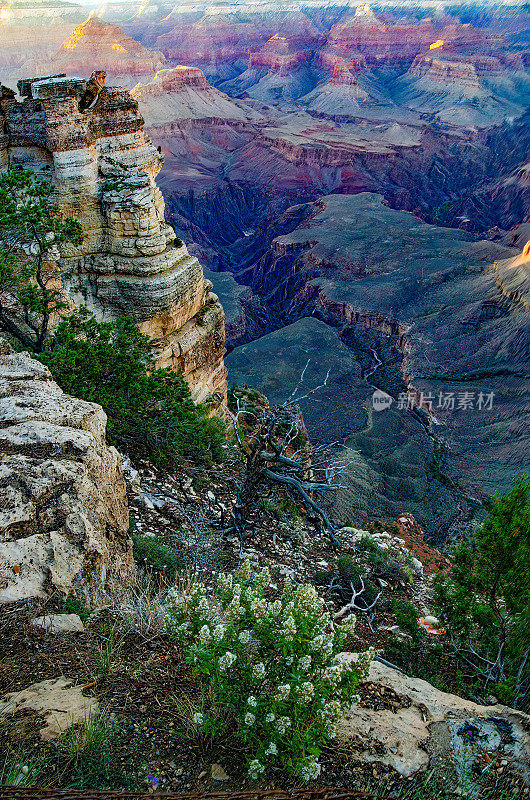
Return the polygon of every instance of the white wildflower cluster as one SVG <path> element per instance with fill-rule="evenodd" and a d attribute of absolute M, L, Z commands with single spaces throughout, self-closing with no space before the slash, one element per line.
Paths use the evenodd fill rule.
<path fill-rule="evenodd" d="M 246 559 L 235 576 L 219 575 L 216 590 L 208 597 L 203 584 L 196 584 L 188 594 L 173 590 L 168 593 L 166 620 L 168 631 L 178 637 L 186 655 L 194 665 L 194 672 L 215 704 L 233 709 L 237 722 L 236 733 L 249 753 L 249 774 L 253 780 L 275 765 L 287 769 L 306 780 L 317 778 L 321 770 L 316 756 L 307 757 L 308 752 L 318 754 L 328 738 L 333 737 L 341 710 L 351 705 L 357 681 L 367 675 L 374 651 L 361 654 L 357 662 L 344 660 L 339 654 L 343 643 L 355 626 L 355 617 L 351 615 L 329 633 L 329 616 L 314 586 L 298 586 L 294 591 L 290 581 L 286 579 L 282 598 L 270 602 L 264 597 L 271 581 L 267 567 L 252 579 L 250 561 Z M 193 721 L 199 727 L 209 718 L 206 712 L 193 714 Z"/>
<path fill-rule="evenodd" d="M 300 703 L 305 704 L 309 703 L 314 698 L 315 688 L 312 682 L 306 681 L 299 687 L 298 691 L 298 695 Z"/>
<path fill-rule="evenodd" d="M 321 717 L 323 722 L 327 726 L 334 726 L 341 712 L 341 703 L 337 700 L 332 700 L 323 703 L 322 707 L 317 711 L 317 715 Z"/>
<path fill-rule="evenodd" d="M 209 613 L 210 609 L 206 597 L 202 597 L 199 602 L 196 610 L 200 617 L 204 619 L 209 617 Z"/>
<path fill-rule="evenodd" d="M 291 615 L 284 620 L 282 628 L 283 628 L 283 635 L 287 641 L 292 641 L 296 633 L 296 624 L 293 616 Z"/>
<path fill-rule="evenodd" d="M 255 584 L 258 590 L 262 591 L 262 592 L 266 590 L 269 586 L 270 582 L 270 573 L 268 568 L 264 566 L 264 568 L 259 574 L 256 579 Z"/>
<path fill-rule="evenodd" d="M 371 663 L 375 654 L 375 651 L 373 647 L 370 647 L 367 651 L 359 653 L 357 660 L 354 665 L 356 671 L 359 676 L 360 680 L 365 680 L 368 676 L 370 668 Z"/>
<path fill-rule="evenodd" d="M 315 587 L 309 584 L 308 584 L 298 586 L 294 593 L 295 601 L 299 608 L 308 611 L 321 611 L 323 606 L 323 602 L 318 593 Z"/>
<path fill-rule="evenodd" d="M 235 595 L 230 603 L 226 609 L 225 613 L 227 620 L 233 623 L 236 623 L 240 617 L 244 616 L 244 608 L 240 604 L 240 599 L 239 595 Z"/>
<path fill-rule="evenodd" d="M 328 659 L 332 655 L 333 649 L 333 639 L 332 635 L 323 633 L 318 635 L 311 640 L 309 644 L 310 649 L 317 652 L 324 660 Z"/>
<path fill-rule="evenodd" d="M 226 625 L 219 624 L 214 627 L 212 634 L 213 638 L 216 643 L 220 643 L 223 639 L 225 635 L 226 631 Z"/>
<path fill-rule="evenodd" d="M 262 623 L 267 619 L 269 615 L 269 611 L 268 606 L 266 601 L 262 599 L 258 599 L 252 601 L 250 605 L 251 612 L 258 623 Z"/>
<path fill-rule="evenodd" d="M 289 696 L 291 689 L 290 684 L 282 684 L 277 687 L 277 689 L 273 699 L 279 702 L 286 700 Z"/>
<path fill-rule="evenodd" d="M 243 583 L 248 582 L 250 578 L 251 568 L 250 559 L 247 558 L 243 563 L 240 568 L 237 574 L 238 579 Z"/>
<path fill-rule="evenodd" d="M 211 638 L 211 633 L 208 625 L 203 625 L 200 630 L 198 636 L 200 643 L 204 645 L 208 644 Z"/>
<path fill-rule="evenodd" d="M 307 672 L 311 665 L 312 660 L 311 655 L 307 654 L 299 659 L 298 664 L 298 669 L 303 672 Z"/>
<path fill-rule="evenodd" d="M 255 759 L 250 762 L 248 770 L 250 778 L 254 780 L 258 778 L 260 774 L 262 774 L 265 770 L 265 766 L 257 759 Z"/>
<path fill-rule="evenodd" d="M 270 618 L 273 619 L 281 613 L 282 609 L 282 602 L 278 599 L 269 604 L 269 608 L 268 609 Z"/>
<path fill-rule="evenodd" d="M 324 672 L 323 676 L 324 680 L 333 686 L 335 686 L 340 682 L 344 669 L 342 663 L 336 663 L 327 668 Z"/>
<path fill-rule="evenodd" d="M 315 757 L 309 757 L 300 770 L 300 774 L 303 780 L 307 780 L 316 779 L 320 775 L 321 771 L 321 766 L 318 762 Z"/>
<path fill-rule="evenodd" d="M 291 725 L 291 719 L 286 716 L 282 716 L 277 719 L 276 723 L 276 727 L 280 734 L 284 734 Z"/>
<path fill-rule="evenodd" d="M 355 614 L 352 613 L 343 621 L 340 627 L 340 631 L 344 636 L 346 638 L 350 636 L 354 633 L 355 628 L 357 619 Z"/>
<path fill-rule="evenodd" d="M 219 594 L 223 595 L 227 593 L 232 589 L 233 581 L 232 574 L 224 574 L 219 575 L 217 583 L 217 589 Z"/>
<path fill-rule="evenodd" d="M 236 661 L 237 657 L 236 655 L 228 651 L 219 659 L 218 665 L 221 672 L 223 672 L 232 666 L 232 664 Z"/>

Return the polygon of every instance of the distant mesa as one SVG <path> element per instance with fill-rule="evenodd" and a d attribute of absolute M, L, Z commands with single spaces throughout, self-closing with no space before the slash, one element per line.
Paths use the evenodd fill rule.
<path fill-rule="evenodd" d="M 378 19 L 367 4 L 360 4 L 352 18 L 332 26 L 326 48 L 339 55 L 345 56 L 348 52 L 355 51 L 364 54 L 369 63 L 400 63 L 430 49 L 435 50 L 443 46 L 448 50 L 455 46 L 487 50 L 490 44 L 497 42 L 497 38 L 476 29 L 470 24 L 453 23 L 444 25 L 429 19 L 419 23 L 411 20 L 399 21 L 388 24 Z"/>
<path fill-rule="evenodd" d="M 348 27 L 361 26 L 366 26 L 384 28 L 383 24 L 378 19 L 368 3 L 360 3 L 357 7 L 353 18 L 347 22 Z"/>
<path fill-rule="evenodd" d="M 156 40 L 155 46 L 161 50 L 167 58 L 189 64 L 202 64 L 241 58 L 247 58 L 251 49 L 259 46 L 263 41 L 263 35 L 250 23 L 240 21 L 236 15 L 207 12 L 200 20 L 194 23 L 179 23 L 170 31 L 159 36 Z"/>
<path fill-rule="evenodd" d="M 206 119 L 233 120 L 245 121 L 251 112 L 242 108 L 238 103 L 210 85 L 200 68 L 180 65 L 173 68 L 159 70 L 150 82 L 133 88 L 130 93 L 138 102 L 142 114 L 149 128 L 158 128 L 178 121 Z"/>
<path fill-rule="evenodd" d="M 297 44 L 289 38 L 276 33 L 265 43 L 261 49 L 256 52 L 251 53 L 249 59 L 249 69 L 256 68 L 265 67 L 271 72 L 277 72 L 283 75 L 287 74 L 308 60 L 309 55 L 308 51 L 301 50 Z"/>
<path fill-rule="evenodd" d="M 91 73 L 95 67 L 107 72 L 111 79 L 127 76 L 152 75 L 166 63 L 162 52 L 148 50 L 143 45 L 124 33 L 118 26 L 107 23 L 94 16 L 90 16 L 87 20 L 74 28 L 70 36 L 64 40 L 59 51 L 47 67 L 46 71 L 59 70 L 69 73 Z"/>

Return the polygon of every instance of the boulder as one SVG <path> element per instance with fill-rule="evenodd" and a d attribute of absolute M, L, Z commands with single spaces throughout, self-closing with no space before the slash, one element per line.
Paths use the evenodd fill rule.
<path fill-rule="evenodd" d="M 0 702 L 0 718 L 11 716 L 19 711 L 27 709 L 45 718 L 46 724 L 40 731 L 40 735 L 43 740 L 47 741 L 59 738 L 65 729 L 83 721 L 98 710 L 98 701 L 92 697 L 85 697 L 82 692 L 84 687 L 73 685 L 72 681 L 62 676 L 56 679 L 42 681 L 31 685 L 21 691 L 8 694 L 4 702 Z"/>
<path fill-rule="evenodd" d="M 54 634 L 67 633 L 75 633 L 84 631 L 84 625 L 78 614 L 49 614 L 51 615 L 39 616 L 32 620 L 32 624 L 34 628 L 45 630 L 48 633 Z"/>
<path fill-rule="evenodd" d="M 128 533 L 128 507 L 119 453 L 105 443 L 106 417 L 101 407 L 66 395 L 52 379 L 49 369 L 26 353 L 14 353 L 5 342 L 0 350 L 0 551 L 0 603 L 42 596 L 54 589 L 68 594 L 77 579 L 104 584 L 110 576 L 120 579 L 125 578 L 133 566 L 132 543 Z"/>
<path fill-rule="evenodd" d="M 377 685 L 391 690 L 401 698 L 402 703 L 400 708 L 377 710 L 355 704 L 339 723 L 337 733 L 339 743 L 348 749 L 353 760 L 363 762 L 377 762 L 393 768 L 405 777 L 427 770 L 434 760 L 440 760 L 444 763 L 455 763 L 457 776 L 476 759 L 484 758 L 484 754 L 506 761 L 506 766 L 522 776 L 530 786 L 530 716 L 502 705 L 482 706 L 455 695 L 440 691 L 424 680 L 410 677 L 377 661 L 372 661 L 368 679 Z M 348 661 L 357 659 L 355 654 L 345 652 L 344 657 Z"/>

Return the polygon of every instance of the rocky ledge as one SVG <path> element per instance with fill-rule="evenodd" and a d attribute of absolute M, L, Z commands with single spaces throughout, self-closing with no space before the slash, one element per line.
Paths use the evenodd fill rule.
<path fill-rule="evenodd" d="M 79 580 L 103 585 L 112 578 L 123 579 L 132 568 L 132 545 L 128 533 L 128 510 L 125 484 L 118 452 L 105 444 L 106 416 L 101 407 L 66 395 L 52 379 L 48 368 L 31 358 L 28 353 L 16 353 L 0 339 L 0 574 L 0 603 L 42 596 L 55 589 L 68 593 Z"/>

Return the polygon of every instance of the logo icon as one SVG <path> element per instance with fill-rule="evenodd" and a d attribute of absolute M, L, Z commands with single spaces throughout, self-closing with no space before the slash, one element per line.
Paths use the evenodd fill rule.
<path fill-rule="evenodd" d="M 390 407 L 393 401 L 393 399 L 390 395 L 378 389 L 373 392 L 372 398 L 372 404 L 374 411 L 381 411 Z"/>

